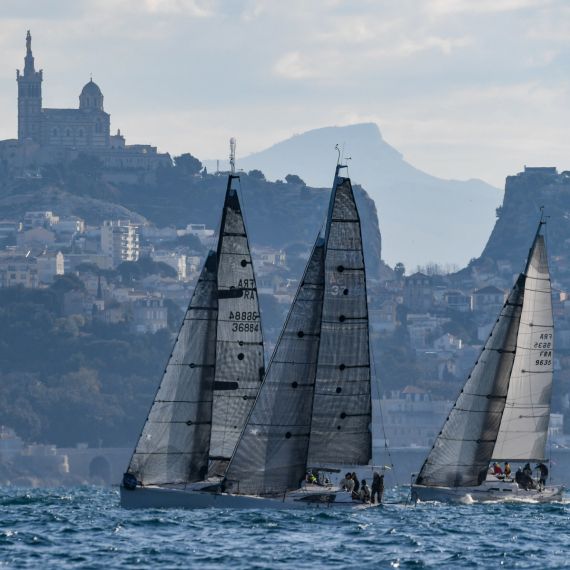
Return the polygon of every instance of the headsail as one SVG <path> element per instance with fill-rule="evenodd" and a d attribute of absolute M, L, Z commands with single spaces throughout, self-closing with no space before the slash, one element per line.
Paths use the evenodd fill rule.
<path fill-rule="evenodd" d="M 217 310 L 217 271 L 216 254 L 212 251 L 205 262 L 161 382 L 133 455 L 127 472 L 146 485 L 187 483 L 203 479 L 207 470 L 211 422 L 212 392 L 214 374 Z"/>
<path fill-rule="evenodd" d="M 226 195 L 218 244 L 218 310 L 215 375 L 210 448 L 210 475 L 223 475 L 256 397 L 264 375 L 264 356 L 258 297 L 249 244 L 237 191 L 231 185 L 238 177 L 230 174 Z"/>
<path fill-rule="evenodd" d="M 455 487 L 480 485 L 485 478 L 497 436 L 506 399 L 511 371 L 515 356 L 516 344 L 524 293 L 525 278 L 522 274 L 517 281 L 501 311 L 500 315 L 477 361 L 421 469 L 416 481 L 418 485 L 435 486 L 448 486 Z"/>
<path fill-rule="evenodd" d="M 517 350 L 510 381 L 506 403 L 497 440 L 493 454 L 493 460 L 544 460 L 548 431 L 553 373 L 553 321 L 550 277 L 544 236 L 540 234 L 540 227 L 531 249 L 525 272 L 526 278 L 526 285 L 520 325 L 517 340 Z"/>
<path fill-rule="evenodd" d="M 371 421 L 372 417 L 368 314 L 365 267 L 362 244 L 360 220 L 349 178 L 340 177 L 338 166 L 326 229 L 325 256 L 325 286 L 322 315 L 322 325 L 313 404 L 308 462 L 309 466 L 340 464 L 366 464 L 370 461 L 372 449 L 371 432 Z"/>
<path fill-rule="evenodd" d="M 295 298 L 268 367 L 267 373 L 250 417 L 226 473 L 226 480 L 236 492 L 258 494 L 278 494 L 297 488 L 305 472 L 311 417 L 311 408 L 321 326 L 321 316 L 323 293 L 323 274 L 324 246 L 322 238 L 318 238 L 306 268 Z"/>

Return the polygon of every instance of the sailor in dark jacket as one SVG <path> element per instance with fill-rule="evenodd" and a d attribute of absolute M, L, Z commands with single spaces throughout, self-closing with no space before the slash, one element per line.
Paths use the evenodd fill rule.
<path fill-rule="evenodd" d="M 380 475 L 380 474 L 374 471 L 371 492 L 371 503 L 374 504 L 375 502 L 375 497 L 377 497 L 379 504 L 382 503 L 384 488 L 384 474 Z"/>

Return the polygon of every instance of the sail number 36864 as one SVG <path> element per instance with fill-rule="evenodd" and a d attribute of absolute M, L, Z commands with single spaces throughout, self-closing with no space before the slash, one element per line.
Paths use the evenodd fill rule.
<path fill-rule="evenodd" d="M 257 332 L 259 329 L 259 313 L 255 311 L 235 311 L 237 312 L 230 311 L 229 318 L 230 321 L 234 321 L 232 324 L 232 332 Z"/>

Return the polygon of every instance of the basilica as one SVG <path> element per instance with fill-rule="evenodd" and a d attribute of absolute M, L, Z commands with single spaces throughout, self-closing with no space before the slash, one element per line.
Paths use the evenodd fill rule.
<path fill-rule="evenodd" d="M 28 30 L 26 41 L 26 53 L 23 73 L 17 70 L 18 98 L 18 139 L 21 143 L 28 138 L 42 146 L 49 145 L 78 148 L 103 148 L 111 146 L 110 135 L 110 115 L 103 110 L 103 95 L 99 87 L 91 80 L 84 86 L 79 97 L 79 109 L 54 109 L 42 107 L 42 92 L 43 70 L 36 71 L 31 46 L 32 37 Z"/>
<path fill-rule="evenodd" d="M 101 89 L 92 79 L 84 86 L 79 96 L 79 107 L 75 109 L 43 108 L 42 103 L 43 70 L 36 70 L 32 47 L 32 38 L 29 30 L 26 36 L 26 52 L 23 71 L 17 70 L 18 102 L 18 138 L 0 141 L 0 159 L 11 166 L 24 168 L 58 162 L 65 162 L 76 158 L 80 153 L 98 156 L 107 171 L 107 178 L 113 178 L 112 173 L 121 173 L 114 178 L 135 180 L 141 177 L 146 178 L 160 166 L 172 166 L 170 155 L 157 152 L 157 147 L 144 144 L 127 145 L 120 131 L 112 135 L 110 129 L 110 114 L 104 110 L 104 99 Z"/>

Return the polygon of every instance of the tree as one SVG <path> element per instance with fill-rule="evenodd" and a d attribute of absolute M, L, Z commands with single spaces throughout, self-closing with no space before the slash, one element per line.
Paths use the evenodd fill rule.
<path fill-rule="evenodd" d="M 189 153 L 185 153 L 181 155 L 174 158 L 176 168 L 181 170 L 184 174 L 189 175 L 193 175 L 197 174 L 202 170 L 203 166 L 200 160 L 196 158 Z"/>
<path fill-rule="evenodd" d="M 255 169 L 248 172 L 248 176 L 256 180 L 264 181 L 266 180 L 265 176 L 262 171 Z"/>
<path fill-rule="evenodd" d="M 394 268 L 394 272 L 398 281 L 402 280 L 405 274 L 406 269 L 405 268 L 404 264 L 402 262 L 398 262 L 395 266 Z"/>
<path fill-rule="evenodd" d="M 298 175 L 292 174 L 288 174 L 285 178 L 286 182 L 289 184 L 293 185 L 306 186 L 306 184 Z"/>
<path fill-rule="evenodd" d="M 176 269 L 162 262 L 156 262 L 146 255 L 135 262 L 126 261 L 121 263 L 117 268 L 117 271 L 124 282 L 128 283 L 142 279 L 147 276 L 156 274 L 165 277 L 170 277 L 174 278 L 178 276 Z"/>
<path fill-rule="evenodd" d="M 95 180 L 99 179 L 104 166 L 102 160 L 98 157 L 90 154 L 80 153 L 75 159 L 70 162 L 69 167 L 69 171 L 72 173 L 76 173 Z"/>
<path fill-rule="evenodd" d="M 72 290 L 77 290 L 84 291 L 85 287 L 84 283 L 74 274 L 65 274 L 56 276 L 53 283 L 50 287 L 55 292 L 62 294 L 66 293 Z"/>

